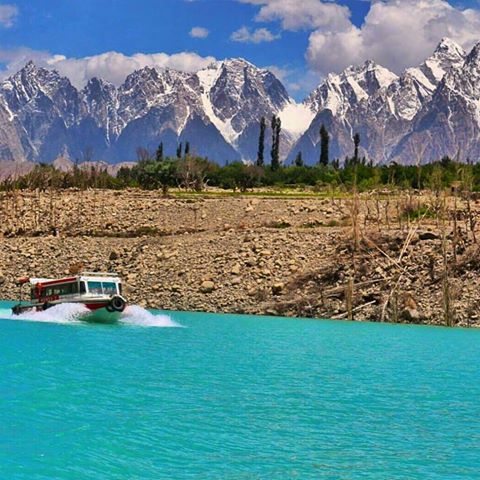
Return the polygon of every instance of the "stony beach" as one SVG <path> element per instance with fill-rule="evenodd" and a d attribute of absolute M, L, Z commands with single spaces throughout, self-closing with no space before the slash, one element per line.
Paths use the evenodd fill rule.
<path fill-rule="evenodd" d="M 254 195 L 186 194 L 177 192 L 166 198 L 156 191 L 138 191 L 67 190 L 47 192 L 10 192 L 1 194 L 0 299 L 16 299 L 18 294 L 15 279 L 22 276 L 56 277 L 68 274 L 72 266 L 82 264 L 85 270 L 115 271 L 124 278 L 129 302 L 157 309 L 237 313 L 465 326 L 480 325 L 478 285 L 480 259 L 474 221 L 479 204 L 458 199 L 453 214 L 452 197 L 447 200 L 448 207 L 442 218 L 425 214 L 439 208 L 433 195 L 391 194 L 364 194 L 357 198 L 307 194 L 281 195 L 258 191 Z M 413 220 L 404 214 L 416 209 L 424 214 Z"/>

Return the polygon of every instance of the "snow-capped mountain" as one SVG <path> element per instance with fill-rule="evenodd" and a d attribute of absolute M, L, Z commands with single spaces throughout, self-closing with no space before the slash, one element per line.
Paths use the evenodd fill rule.
<path fill-rule="evenodd" d="M 323 123 L 332 135 L 331 155 L 341 159 L 353 153 L 352 136 L 358 132 L 362 139 L 362 154 L 370 158 L 377 163 L 390 161 L 392 156 L 399 157 L 394 152 L 404 137 L 410 133 L 416 117 L 420 110 L 427 108 L 444 75 L 449 71 L 460 69 L 465 60 L 465 53 L 462 48 L 449 39 L 443 39 L 433 54 L 418 67 L 408 68 L 398 77 L 388 70 L 370 61 L 359 67 L 349 67 L 339 75 L 330 75 L 304 102 L 318 113 L 305 133 L 297 142 L 290 155 L 290 160 L 301 150 L 305 158 L 318 159 L 320 149 L 319 128 Z"/>
<path fill-rule="evenodd" d="M 397 79 L 396 75 L 385 68 L 372 61 L 368 61 L 360 67 L 350 66 L 340 74 L 329 74 L 323 84 L 316 88 L 304 102 L 315 113 L 328 109 L 336 117 L 344 116 L 355 106 L 374 95 L 377 91 L 388 86 Z"/>
<path fill-rule="evenodd" d="M 8 134 L 0 135 L 0 151 L 5 159 L 42 161 L 51 162 L 61 154 L 73 159 L 93 158 L 116 162 L 135 158 L 137 149 L 141 147 L 154 152 L 161 141 L 167 154 L 173 155 L 179 142 L 189 141 L 193 152 L 223 162 L 235 160 L 252 160 L 256 155 L 260 118 L 279 114 L 286 122 L 282 147 L 285 156 L 300 133 L 298 125 L 293 125 L 293 133 L 288 131 L 288 122 L 295 113 L 303 108 L 294 103 L 279 80 L 270 72 L 256 67 L 243 59 L 232 59 L 215 63 L 193 75 L 169 69 L 162 70 L 146 67 L 130 74 L 119 88 L 101 79 L 92 78 L 80 92 L 67 79 L 56 72 L 37 67 L 31 62 L 15 75 L 3 82 L 0 88 L 0 122 L 10 127 Z M 312 115 L 302 120 L 305 127 Z"/>
<path fill-rule="evenodd" d="M 359 130 L 356 120 L 359 112 L 376 97 L 379 92 L 383 91 L 398 78 L 395 74 L 371 61 L 367 61 L 360 67 L 349 67 L 340 74 L 329 74 L 321 85 L 314 90 L 304 103 L 316 115 L 306 131 L 295 144 L 289 155 L 289 161 L 293 159 L 300 150 L 308 163 L 318 161 L 320 150 L 320 138 L 319 133 L 321 125 L 325 125 L 331 136 L 331 143 L 330 152 L 332 157 L 343 157 L 350 153 L 353 134 Z M 359 133 L 363 134 L 365 130 L 361 129 Z"/>
<path fill-rule="evenodd" d="M 117 162 L 134 160 L 140 147 L 153 153 L 162 141 L 166 155 L 174 155 L 178 143 L 189 141 L 193 152 L 221 163 L 237 160 L 251 161 L 256 159 L 260 117 L 265 116 L 269 125 L 272 114 L 282 119 L 281 156 L 288 164 L 300 150 L 305 161 L 312 164 L 319 160 L 319 126 L 325 125 L 331 136 L 330 156 L 341 160 L 353 151 L 352 136 L 358 132 L 361 137 L 361 153 L 377 163 L 395 161 L 406 163 L 434 160 L 446 155 L 477 161 L 480 157 L 480 43 L 467 55 L 461 47 L 449 39 L 443 39 L 430 57 L 417 67 L 408 68 L 399 76 L 372 61 L 350 67 L 338 74 L 331 74 L 300 104 L 295 102 L 275 75 L 242 59 L 230 59 L 214 63 L 196 73 L 146 67 L 130 74 L 119 87 L 94 77 L 80 91 L 55 71 L 37 67 L 31 62 L 17 73 L 0 84 L 0 160 L 53 162 L 58 157 L 81 160 Z M 271 133 L 267 128 L 265 151 L 267 158 Z"/>
<path fill-rule="evenodd" d="M 443 77 L 429 102 L 425 103 L 414 119 L 410 133 L 402 139 L 393 153 L 392 159 L 406 163 L 429 162 L 447 155 L 462 161 L 471 160 L 477 162 L 480 158 L 480 42 L 472 50 L 466 57 L 462 65 L 450 69 Z"/>

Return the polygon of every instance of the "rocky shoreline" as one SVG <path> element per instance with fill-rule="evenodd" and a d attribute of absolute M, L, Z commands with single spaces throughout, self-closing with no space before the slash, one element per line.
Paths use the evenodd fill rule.
<path fill-rule="evenodd" d="M 23 276 L 54 276 L 67 274 L 72 265 L 82 263 L 87 270 L 113 270 L 122 275 L 126 284 L 126 294 L 131 302 L 148 307 L 161 309 L 380 321 L 458 326 L 480 326 L 480 296 L 476 290 L 480 269 L 480 253 L 471 216 L 466 218 L 467 205 L 458 200 L 453 217 L 450 208 L 441 216 L 423 215 L 414 220 L 404 216 L 413 206 L 423 212 L 435 203 L 431 196 L 366 195 L 354 200 L 349 197 L 251 195 L 241 196 L 177 194 L 164 199 L 159 192 L 129 191 L 68 191 L 3 193 L 0 202 L 2 233 L 0 255 L 0 299 L 15 299 L 18 292 L 14 279 Z M 474 201 L 468 208 L 476 211 L 477 205 Z"/>

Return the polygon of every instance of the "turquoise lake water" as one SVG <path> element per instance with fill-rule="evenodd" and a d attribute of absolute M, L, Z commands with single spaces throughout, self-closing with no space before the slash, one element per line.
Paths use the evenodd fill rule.
<path fill-rule="evenodd" d="M 0 479 L 56 480 L 113 479 L 472 479 L 480 478 L 480 331 L 377 324 L 178 313 L 168 315 L 186 328 L 161 328 L 175 324 L 169 319 L 136 309 L 123 324 L 111 326 L 74 323 L 60 316 L 36 318 L 32 321 L 9 319 L 6 302 L 0 302 L 0 344 Z"/>

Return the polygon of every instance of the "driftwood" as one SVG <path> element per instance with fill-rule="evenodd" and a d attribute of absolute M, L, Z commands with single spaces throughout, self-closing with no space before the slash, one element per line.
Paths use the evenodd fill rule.
<path fill-rule="evenodd" d="M 376 300 L 373 300 L 357 307 L 353 308 L 351 312 L 354 313 L 355 313 L 369 306 L 376 304 Z M 331 319 L 343 319 L 349 316 L 349 312 L 344 312 L 344 313 L 337 315 L 331 317 Z"/>

